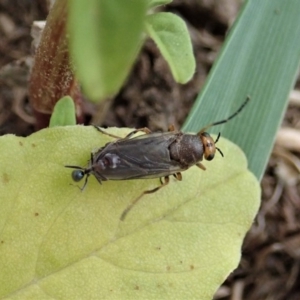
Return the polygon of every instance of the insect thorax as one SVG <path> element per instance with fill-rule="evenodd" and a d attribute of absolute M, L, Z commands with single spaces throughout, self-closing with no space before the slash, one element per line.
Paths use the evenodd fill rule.
<path fill-rule="evenodd" d="M 203 146 L 202 142 L 197 135 L 188 134 L 184 134 L 182 133 L 175 142 L 170 145 L 170 153 L 171 159 L 176 161 L 183 165 L 181 166 L 187 167 L 191 166 L 195 164 L 203 159 Z"/>

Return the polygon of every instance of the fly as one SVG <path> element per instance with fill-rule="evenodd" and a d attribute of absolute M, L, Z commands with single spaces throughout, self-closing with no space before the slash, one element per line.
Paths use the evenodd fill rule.
<path fill-rule="evenodd" d="M 94 175 L 101 185 L 102 181 L 113 180 L 122 180 L 143 179 L 160 178 L 161 184 L 154 189 L 143 191 L 141 195 L 129 204 L 120 217 L 123 221 L 130 210 L 140 199 L 143 195 L 153 193 L 165 186 L 169 183 L 169 176 L 172 175 L 181 182 L 182 178 L 181 172 L 186 170 L 195 165 L 204 170 L 206 169 L 202 163 L 203 157 L 210 162 L 213 159 L 217 150 L 223 156 L 222 152 L 216 145 L 220 137 L 220 132 L 215 142 L 206 130 L 210 127 L 226 123 L 240 113 L 249 101 L 250 97 L 248 96 L 242 105 L 231 115 L 226 119 L 212 123 L 202 129 L 196 134 L 190 134 L 179 131 L 175 131 L 174 126 L 170 126 L 169 131 L 160 133 L 153 133 L 147 128 L 142 128 L 134 130 L 123 138 L 110 134 L 95 126 L 98 131 L 111 137 L 116 138 L 116 140 L 108 143 L 103 147 L 92 154 L 87 167 L 68 165 L 64 167 L 76 169 L 72 173 L 72 177 L 73 181 L 78 182 L 85 178 L 81 191 L 86 187 L 90 175 Z M 146 133 L 136 137 L 131 137 L 139 131 Z"/>

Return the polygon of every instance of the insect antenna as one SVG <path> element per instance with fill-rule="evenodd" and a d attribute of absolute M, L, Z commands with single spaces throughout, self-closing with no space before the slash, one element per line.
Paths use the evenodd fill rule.
<path fill-rule="evenodd" d="M 227 118 L 223 120 L 212 123 L 208 125 L 202 129 L 201 129 L 199 133 L 205 132 L 208 128 L 218 125 L 223 124 L 227 122 L 233 118 L 240 113 L 249 101 L 250 100 L 250 96 L 247 96 L 246 99 L 238 109 L 237 111 L 232 114 L 232 115 Z M 216 143 L 218 141 L 219 137 L 219 135 L 217 139 L 215 142 Z"/>
<path fill-rule="evenodd" d="M 221 133 L 219 132 L 217 137 L 215 141 L 213 142 L 216 144 L 218 142 L 221 135 Z"/>
<path fill-rule="evenodd" d="M 221 133 L 219 132 L 217 137 L 215 141 L 213 142 L 216 144 L 218 142 L 221 135 Z M 219 149 L 221 148 L 216 147 L 216 148 L 222 157 L 224 157 L 224 156 L 223 152 Z"/>
<path fill-rule="evenodd" d="M 85 168 L 78 166 L 70 165 L 66 165 L 63 167 L 69 168 L 76 169 L 84 171 L 85 169 Z"/>

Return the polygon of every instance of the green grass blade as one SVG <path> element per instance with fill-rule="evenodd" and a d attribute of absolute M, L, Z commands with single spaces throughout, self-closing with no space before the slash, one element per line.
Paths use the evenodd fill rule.
<path fill-rule="evenodd" d="M 272 148 L 277 130 L 280 124 L 287 105 L 288 94 L 294 83 L 299 64 L 300 54 L 300 2 L 296 0 L 285 1 L 283 5 L 282 0 L 254 0 L 246 2 L 238 18 L 227 39 L 218 59 L 211 72 L 206 84 L 198 98 L 188 119 L 183 128 L 184 131 L 199 131 L 199 129 L 212 122 L 224 119 L 239 107 L 247 95 L 251 95 L 251 101 L 245 109 L 239 116 L 228 123 L 211 129 L 210 132 L 219 132 L 240 146 L 247 155 L 250 170 L 260 179 L 264 171 Z"/>

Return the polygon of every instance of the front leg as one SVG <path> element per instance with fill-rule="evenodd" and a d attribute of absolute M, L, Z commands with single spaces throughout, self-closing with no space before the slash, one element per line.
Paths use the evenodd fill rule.
<path fill-rule="evenodd" d="M 203 164 L 199 162 L 199 163 L 196 164 L 196 166 L 197 166 L 201 169 L 205 171 L 206 169 L 206 168 Z"/>

